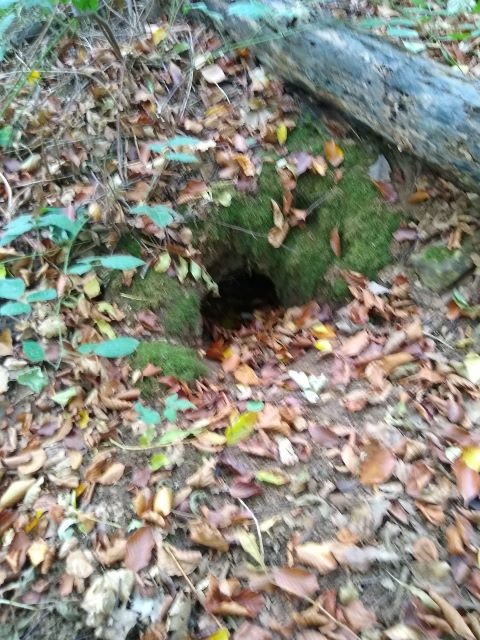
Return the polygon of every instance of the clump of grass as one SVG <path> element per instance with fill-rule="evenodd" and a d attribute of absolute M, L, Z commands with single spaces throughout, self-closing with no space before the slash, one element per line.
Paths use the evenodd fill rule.
<path fill-rule="evenodd" d="M 130 364 L 134 369 L 143 370 L 149 363 L 162 369 L 162 375 L 173 376 L 182 381 L 189 383 L 206 374 L 207 370 L 195 351 L 187 347 L 172 344 L 162 341 L 153 341 L 149 342 L 142 342 L 134 353 L 130 358 Z M 145 378 L 139 385 L 145 397 L 153 397 L 160 387 L 154 378 Z"/>
<path fill-rule="evenodd" d="M 258 193 L 254 197 L 241 194 L 235 195 L 230 206 L 222 209 L 208 220 L 203 230 L 210 243 L 218 248 L 220 255 L 237 254 L 249 267 L 270 277 L 283 304 L 292 304 L 306 301 L 318 295 L 327 298 L 340 298 L 347 294 L 347 286 L 336 274 L 341 268 L 359 271 L 371 278 L 391 260 L 390 245 L 392 233 L 399 227 L 400 215 L 381 200 L 368 175 L 368 168 L 376 158 L 359 144 L 345 144 L 344 176 L 336 185 L 332 170 L 325 178 L 308 173 L 300 176 L 295 193 L 294 206 L 305 209 L 324 195 L 323 203 L 309 216 L 305 228 L 292 228 L 283 247 L 275 249 L 268 243 L 267 234 L 272 225 L 271 198 L 281 204 L 282 190 L 274 164 L 265 162 L 259 181 Z M 289 151 L 303 151 L 323 155 L 324 143 L 330 136 L 309 122 L 299 125 L 290 136 L 288 143 Z M 342 245 L 341 257 L 337 259 L 330 246 L 330 236 L 333 228 L 338 228 Z"/>

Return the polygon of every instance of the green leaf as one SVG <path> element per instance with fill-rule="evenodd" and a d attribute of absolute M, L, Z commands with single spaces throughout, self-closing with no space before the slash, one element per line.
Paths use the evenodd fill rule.
<path fill-rule="evenodd" d="M 427 47 L 426 46 L 423 42 L 417 41 L 402 41 L 403 44 L 406 49 L 411 52 L 416 54 L 425 51 Z"/>
<path fill-rule="evenodd" d="M 82 345 L 77 349 L 80 354 L 93 353 L 97 355 L 109 358 L 115 358 L 127 356 L 134 352 L 140 343 L 138 340 L 130 337 L 120 337 L 97 343 L 87 343 Z"/>
<path fill-rule="evenodd" d="M 25 290 L 25 284 L 23 280 L 19 278 L 13 279 L 4 279 L 0 280 L 0 298 L 12 300 L 17 300 L 24 294 Z"/>
<path fill-rule="evenodd" d="M 418 38 L 419 34 L 416 30 L 400 27 L 387 27 L 387 35 L 391 37 L 396 37 L 404 39 L 405 38 Z"/>
<path fill-rule="evenodd" d="M 164 228 L 171 224 L 176 214 L 174 210 L 164 205 L 156 205 L 152 206 L 144 205 L 140 205 L 133 208 L 131 212 L 136 215 L 147 215 L 155 224 L 161 228 Z"/>
<path fill-rule="evenodd" d="M 158 453 L 151 456 L 149 463 L 149 467 L 152 471 L 156 471 L 166 466 L 169 462 L 169 458 L 165 454 L 161 453 Z"/>
<path fill-rule="evenodd" d="M 10 302 L 5 304 L 0 307 L 0 316 L 15 316 L 27 313 L 31 311 L 30 305 L 25 303 L 19 302 Z"/>
<path fill-rule="evenodd" d="M 13 13 L 9 13 L 0 18 L 0 37 L 2 37 L 5 33 L 10 28 L 13 23 L 15 19 L 15 14 Z"/>
<path fill-rule="evenodd" d="M 58 404 L 63 408 L 68 404 L 71 399 L 77 395 L 78 389 L 75 387 L 71 387 L 54 394 L 51 399 Z"/>
<path fill-rule="evenodd" d="M 73 221 L 65 215 L 61 213 L 47 213 L 39 218 L 36 222 L 39 228 L 54 227 L 63 230 L 73 235 L 76 231 L 77 227 L 74 221 Z"/>
<path fill-rule="evenodd" d="M 159 445 L 168 445 L 180 442 L 188 437 L 192 434 L 192 430 L 173 429 L 165 431 L 155 443 Z"/>
<path fill-rule="evenodd" d="M 0 240 L 0 246 L 4 246 L 12 242 L 17 238 L 33 229 L 34 225 L 33 217 L 29 214 L 19 216 L 6 225 L 4 232 Z"/>
<path fill-rule="evenodd" d="M 175 422 L 177 418 L 177 412 L 195 408 L 196 407 L 192 403 L 185 399 L 179 398 L 177 393 L 167 396 L 165 403 L 165 407 L 163 413 L 164 417 L 170 422 Z"/>
<path fill-rule="evenodd" d="M 41 344 L 35 341 L 23 341 L 22 346 L 25 357 L 32 362 L 39 362 L 45 360 L 46 356 L 45 352 Z"/>
<path fill-rule="evenodd" d="M 386 22 L 384 18 L 373 17 L 371 18 L 366 18 L 362 19 L 357 23 L 360 28 L 370 29 L 379 28 L 385 25 Z"/>
<path fill-rule="evenodd" d="M 140 435 L 139 439 L 139 443 L 141 447 L 147 447 L 151 445 L 156 435 L 156 430 L 153 425 L 151 425 Z"/>
<path fill-rule="evenodd" d="M 180 54 L 190 50 L 190 45 L 186 42 L 178 42 L 173 46 L 172 51 L 177 54 Z"/>
<path fill-rule="evenodd" d="M 75 8 L 82 12 L 94 12 L 98 10 L 99 2 L 98 0 L 72 0 L 72 4 L 76 7 Z"/>
<path fill-rule="evenodd" d="M 140 402 L 136 402 L 134 406 L 135 411 L 139 414 L 140 419 L 145 423 L 151 425 L 155 425 L 161 423 L 161 417 L 160 413 L 153 409 L 149 407 L 143 406 Z"/>
<path fill-rule="evenodd" d="M 34 392 L 39 393 L 48 383 L 48 379 L 47 377 L 40 367 L 33 367 L 23 370 L 17 377 L 17 381 L 18 383 L 28 387 Z"/>
<path fill-rule="evenodd" d="M 145 264 L 144 261 L 136 257 L 129 255 L 113 255 L 106 257 L 102 257 L 98 260 L 102 266 L 106 268 L 121 270 L 133 269 Z"/>
<path fill-rule="evenodd" d="M 265 471 L 260 470 L 255 474 L 255 478 L 260 481 L 265 483 L 270 484 L 277 486 L 283 485 L 287 483 L 287 479 L 281 474 L 277 472 L 269 471 L 265 470 Z"/>
<path fill-rule="evenodd" d="M 232 446 L 236 445 L 239 442 L 248 438 L 254 432 L 256 423 L 258 418 L 257 413 L 249 411 L 240 415 L 236 421 L 226 428 L 225 434 L 227 445 Z"/>
<path fill-rule="evenodd" d="M 248 2 L 238 1 L 228 6 L 227 13 L 231 16 L 253 19 L 253 20 L 266 17 L 271 15 L 271 9 L 263 4 L 254 1 Z"/>
<path fill-rule="evenodd" d="M 205 3 L 206 2 L 194 2 L 186 7 L 187 11 L 191 11 L 195 10 L 203 13 L 213 20 L 221 21 L 224 17 L 220 13 L 215 11 L 211 11 Z"/>
<path fill-rule="evenodd" d="M 186 164 L 194 164 L 199 162 L 198 158 L 192 154 L 181 152 L 165 152 L 165 158 L 169 160 Z"/>
<path fill-rule="evenodd" d="M 77 263 L 77 264 L 69 268 L 67 271 L 68 274 L 83 275 L 87 273 L 91 270 L 92 266 L 91 264 L 81 263 Z"/>
<path fill-rule="evenodd" d="M 7 125 L 7 126 L 0 128 L 0 147 L 6 148 L 10 147 L 12 141 L 13 133 L 13 128 L 11 125 Z"/>
<path fill-rule="evenodd" d="M 49 301 L 53 300 L 57 298 L 57 293 L 55 289 L 51 288 L 48 288 L 43 290 L 34 292 L 28 294 L 26 298 L 27 302 L 31 303 Z"/>
<path fill-rule="evenodd" d="M 150 146 L 150 149 L 155 152 L 161 153 L 167 149 L 172 149 L 180 147 L 196 147 L 200 143 L 200 139 L 190 136 L 176 136 L 172 138 L 163 142 L 152 143 Z"/>
<path fill-rule="evenodd" d="M 259 412 L 263 410 L 265 406 L 263 402 L 259 401 L 248 401 L 246 407 L 248 412 Z"/>

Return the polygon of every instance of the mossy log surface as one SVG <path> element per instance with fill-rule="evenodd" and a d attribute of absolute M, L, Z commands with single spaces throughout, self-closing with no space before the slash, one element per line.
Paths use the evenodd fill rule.
<path fill-rule="evenodd" d="M 306 209 L 319 198 L 325 197 L 318 209 L 309 215 L 304 226 L 291 229 L 283 247 L 275 248 L 269 244 L 267 234 L 273 223 L 271 199 L 282 205 L 282 189 L 275 165 L 276 157 L 265 158 L 259 179 L 258 192 L 255 196 L 235 194 L 229 207 L 221 207 L 200 225 L 198 234 L 201 238 L 207 263 L 214 277 L 219 278 L 233 268 L 245 267 L 268 276 L 274 283 L 279 300 L 286 306 L 305 302 L 315 297 L 326 299 L 343 297 L 348 290 L 340 274 L 340 269 L 353 269 L 374 278 L 380 268 L 391 262 L 390 246 L 392 234 L 398 227 L 402 216 L 398 209 L 387 206 L 368 177 L 368 167 L 375 161 L 378 151 L 369 150 L 361 143 L 350 140 L 341 143 L 346 157 L 342 166 L 343 178 L 336 185 L 332 168 L 325 177 L 307 173 L 299 177 L 294 198 L 294 207 Z M 325 141 L 330 137 L 317 122 L 303 122 L 289 135 L 288 144 L 289 151 L 304 151 L 323 155 Z M 341 255 L 337 259 L 330 245 L 331 231 L 337 228 L 341 239 Z"/>
<path fill-rule="evenodd" d="M 217 27 L 228 31 L 228 39 L 252 48 L 261 61 L 272 67 L 279 76 L 302 87 L 321 100 L 328 101 L 394 144 L 401 150 L 407 150 L 423 160 L 447 171 L 471 190 L 480 191 L 480 83 L 476 80 L 463 77 L 450 68 L 418 55 L 409 54 L 384 38 L 377 38 L 335 21 L 312 4 L 300 3 L 295 0 L 266 0 L 265 6 L 272 11 L 264 20 L 256 21 L 228 13 L 229 0 L 206 0 L 207 7 L 223 16 Z"/>

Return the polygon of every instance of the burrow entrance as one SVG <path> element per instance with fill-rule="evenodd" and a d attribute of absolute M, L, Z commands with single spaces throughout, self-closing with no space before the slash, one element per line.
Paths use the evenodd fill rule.
<path fill-rule="evenodd" d="M 226 273 L 216 280 L 219 291 L 219 297 L 209 294 L 203 298 L 201 309 L 205 334 L 211 337 L 215 332 L 215 328 L 222 328 L 228 330 L 236 330 L 251 323 L 254 316 L 254 311 L 262 309 L 273 309 L 281 305 L 273 282 L 269 277 L 257 272 L 246 269 L 237 269 Z"/>

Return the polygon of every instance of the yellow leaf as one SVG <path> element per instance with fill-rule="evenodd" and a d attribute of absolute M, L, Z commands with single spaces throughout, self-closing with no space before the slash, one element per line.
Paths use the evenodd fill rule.
<path fill-rule="evenodd" d="M 41 74 L 38 70 L 33 70 L 28 74 L 27 79 L 28 84 L 33 84 L 37 82 L 40 78 Z"/>
<path fill-rule="evenodd" d="M 7 274 L 6 273 L 6 268 L 4 264 L 1 264 L 0 267 L 0 279 L 5 279 Z"/>
<path fill-rule="evenodd" d="M 83 285 L 83 289 L 88 298 L 94 298 L 100 294 L 100 284 L 98 280 L 94 274 L 86 280 Z"/>
<path fill-rule="evenodd" d="M 247 412 L 239 416 L 239 417 L 234 423 L 227 427 L 225 433 L 227 445 L 232 446 L 249 437 L 253 433 L 255 425 L 257 421 L 258 414 L 255 412 Z"/>
<path fill-rule="evenodd" d="M 477 472 L 480 472 L 480 447 L 476 446 L 471 446 L 464 449 L 461 456 L 461 460 L 471 469 Z"/>
<path fill-rule="evenodd" d="M 80 418 L 79 422 L 79 426 L 81 429 L 85 429 L 88 425 L 89 421 L 89 415 L 87 410 L 83 409 L 82 408 L 79 412 L 79 416 Z"/>
<path fill-rule="evenodd" d="M 319 322 L 312 327 L 312 331 L 315 337 L 319 338 L 323 338 L 332 339 L 336 338 L 336 334 L 332 327 Z"/>
<path fill-rule="evenodd" d="M 338 167 L 343 162 L 344 158 L 344 154 L 342 149 L 336 144 L 334 140 L 325 141 L 324 148 L 325 155 L 329 163 L 334 167 Z"/>
<path fill-rule="evenodd" d="M 106 320 L 102 319 L 98 319 L 97 321 L 96 319 L 96 324 L 102 334 L 103 334 L 108 338 L 112 339 L 116 337 L 116 333 L 115 332 L 111 326 Z"/>
<path fill-rule="evenodd" d="M 171 264 L 171 257 L 168 252 L 164 252 L 160 254 L 154 267 L 154 271 L 158 273 L 165 273 L 169 268 Z"/>
<path fill-rule="evenodd" d="M 237 541 L 247 554 L 251 556 L 260 566 L 264 566 L 264 562 L 254 534 L 250 532 L 243 530 L 237 531 Z"/>
<path fill-rule="evenodd" d="M 283 122 L 278 125 L 276 133 L 278 142 L 282 145 L 287 141 L 288 131 L 286 126 Z"/>
<path fill-rule="evenodd" d="M 258 480 L 265 483 L 274 485 L 279 486 L 286 484 L 288 482 L 288 478 L 283 474 L 279 472 L 265 470 L 261 470 L 255 473 L 255 478 Z"/>
<path fill-rule="evenodd" d="M 326 339 L 319 339 L 321 340 L 317 340 L 314 344 L 315 348 L 322 352 L 326 353 L 330 353 L 333 352 L 333 348 L 330 342 Z"/>
<path fill-rule="evenodd" d="M 157 26 L 152 28 L 152 39 L 155 45 L 157 45 L 161 42 L 166 38 L 168 34 L 166 29 L 162 27 Z"/>
<path fill-rule="evenodd" d="M 474 384 L 480 384 L 480 356 L 473 352 L 468 353 L 464 360 L 465 374 L 466 378 Z"/>
<path fill-rule="evenodd" d="M 31 532 L 37 525 L 45 512 L 44 510 L 36 510 L 35 515 L 28 523 L 24 528 L 24 531 L 27 533 Z"/>
<path fill-rule="evenodd" d="M 223 628 L 210 635 L 207 640 L 229 640 L 230 636 L 230 634 L 228 630 L 224 628 Z"/>

